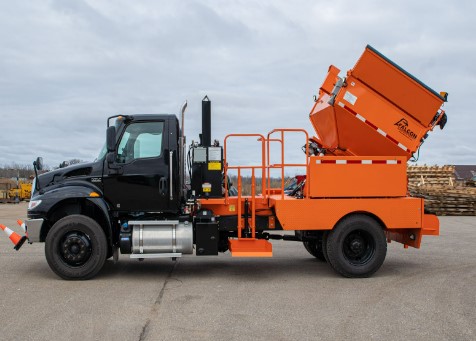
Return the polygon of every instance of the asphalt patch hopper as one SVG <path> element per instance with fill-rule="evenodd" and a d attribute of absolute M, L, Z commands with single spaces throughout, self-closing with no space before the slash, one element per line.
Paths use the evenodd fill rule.
<path fill-rule="evenodd" d="M 313 139 L 326 154 L 348 156 L 366 155 L 383 156 L 405 156 L 408 160 L 415 154 L 430 132 L 438 124 L 442 130 L 447 120 L 445 112 L 441 108 L 448 94 L 436 92 L 368 45 L 354 68 L 348 71 L 345 78 L 339 77 L 339 69 L 331 64 L 326 78 L 321 87 L 315 104 L 310 114 L 310 119 L 318 135 Z"/>

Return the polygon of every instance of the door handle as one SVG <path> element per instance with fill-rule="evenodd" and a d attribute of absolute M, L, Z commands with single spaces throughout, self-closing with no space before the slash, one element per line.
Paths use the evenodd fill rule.
<path fill-rule="evenodd" d="M 169 167 L 170 191 L 170 200 L 173 200 L 173 151 L 170 151 L 169 154 Z"/>
<path fill-rule="evenodd" d="M 165 196 L 167 191 L 167 178 L 165 177 L 161 177 L 159 181 L 159 192 L 161 196 Z"/>

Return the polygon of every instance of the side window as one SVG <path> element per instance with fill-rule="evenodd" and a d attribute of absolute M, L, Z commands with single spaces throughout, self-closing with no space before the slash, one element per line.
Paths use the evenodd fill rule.
<path fill-rule="evenodd" d="M 157 157 L 161 156 L 162 152 L 162 146 L 164 122 L 146 122 L 144 123 L 133 123 L 127 126 L 119 144 L 116 161 L 119 163 L 126 163 L 135 159 Z"/>

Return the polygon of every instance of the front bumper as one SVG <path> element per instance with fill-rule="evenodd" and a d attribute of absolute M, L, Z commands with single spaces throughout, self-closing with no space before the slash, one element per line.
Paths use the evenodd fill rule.
<path fill-rule="evenodd" d="M 39 219 L 28 219 L 25 224 L 26 224 L 26 230 L 28 234 L 28 239 L 30 243 L 36 242 L 40 242 L 40 237 L 41 229 L 44 221 L 45 220 L 41 218 Z"/>

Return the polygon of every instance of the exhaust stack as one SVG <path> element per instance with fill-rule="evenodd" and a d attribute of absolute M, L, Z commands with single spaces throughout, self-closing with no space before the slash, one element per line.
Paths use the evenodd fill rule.
<path fill-rule="evenodd" d="M 184 125 L 185 121 L 184 117 L 186 109 L 188 104 L 186 100 L 182 105 L 181 112 L 181 136 L 179 141 L 180 155 L 181 155 L 179 160 L 180 164 L 179 163 L 180 181 L 180 188 L 181 192 L 184 192 L 183 195 L 186 195 L 186 190 L 184 174 L 185 170 L 185 160 L 186 150 L 185 152 L 186 141 L 184 131 Z"/>
<path fill-rule="evenodd" d="M 211 102 L 208 97 L 209 96 L 205 96 L 202 101 L 202 125 L 201 144 L 202 146 L 207 147 L 211 146 Z"/>

